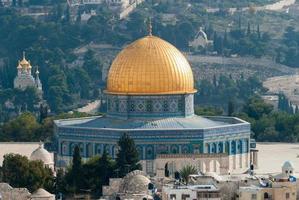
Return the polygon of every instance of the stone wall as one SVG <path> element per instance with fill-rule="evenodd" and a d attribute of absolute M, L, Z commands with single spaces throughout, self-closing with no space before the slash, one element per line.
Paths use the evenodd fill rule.
<path fill-rule="evenodd" d="M 5 183 L 0 183 L 0 193 L 2 197 L 3 200 L 17 199 L 18 200 L 29 200 L 31 195 L 27 188 L 12 188 L 9 184 Z"/>

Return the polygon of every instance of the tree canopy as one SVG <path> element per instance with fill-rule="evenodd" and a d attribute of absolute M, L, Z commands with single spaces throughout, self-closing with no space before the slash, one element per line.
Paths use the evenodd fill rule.
<path fill-rule="evenodd" d="M 141 166 L 139 162 L 139 155 L 137 150 L 135 144 L 134 140 L 130 138 L 128 134 L 124 133 L 121 137 L 118 142 L 119 152 L 118 150 L 116 161 L 117 167 L 119 171 L 119 176 L 122 177 L 126 175 L 128 173 L 135 170 L 141 169 Z"/>
<path fill-rule="evenodd" d="M 54 187 L 54 178 L 51 168 L 45 167 L 42 161 L 29 161 L 27 157 L 16 154 L 8 154 L 4 156 L 3 165 L 1 169 L 3 181 L 9 183 L 13 187 L 23 187 L 28 188 L 32 192 L 36 191 L 36 190 L 41 187 L 53 193 Z"/>

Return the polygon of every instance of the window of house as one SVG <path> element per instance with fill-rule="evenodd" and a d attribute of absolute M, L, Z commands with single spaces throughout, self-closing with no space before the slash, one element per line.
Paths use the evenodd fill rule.
<path fill-rule="evenodd" d="M 176 199 L 176 195 L 174 194 L 170 194 L 170 200 L 175 200 Z"/>
<path fill-rule="evenodd" d="M 153 173 L 154 170 L 154 166 L 153 161 L 146 161 L 146 173 L 151 174 L 149 173 Z"/>
<path fill-rule="evenodd" d="M 290 194 L 288 193 L 286 193 L 286 199 L 289 199 L 290 198 Z"/>
<path fill-rule="evenodd" d="M 182 200 L 187 200 L 185 199 L 190 198 L 190 195 L 188 194 L 182 194 Z"/>

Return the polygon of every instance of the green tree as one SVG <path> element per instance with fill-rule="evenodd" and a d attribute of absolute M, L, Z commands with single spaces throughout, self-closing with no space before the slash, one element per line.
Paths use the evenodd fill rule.
<path fill-rule="evenodd" d="M 189 182 L 189 176 L 193 174 L 197 174 L 197 171 L 195 167 L 191 165 L 187 165 L 183 167 L 180 171 L 181 176 L 183 181 L 187 186 Z"/>
<path fill-rule="evenodd" d="M 199 106 L 195 106 L 195 113 L 196 115 L 209 116 L 218 116 L 223 114 L 223 110 L 221 108 L 213 107 Z"/>
<path fill-rule="evenodd" d="M 3 125 L 1 138 L 0 140 L 5 141 L 23 141 L 21 142 L 28 141 L 37 141 L 37 139 L 39 139 L 36 134 L 40 126 L 37 121 L 34 115 L 30 113 L 23 113 L 15 119 L 8 122 Z"/>
<path fill-rule="evenodd" d="M 117 154 L 116 163 L 117 163 L 117 167 L 119 171 L 119 176 L 122 177 L 123 177 L 128 173 L 134 170 L 140 170 L 141 168 L 141 166 L 139 162 L 139 157 L 138 152 L 136 148 L 134 140 L 130 138 L 128 134 L 124 133 L 121 137 L 118 142 L 119 150 Z"/>
<path fill-rule="evenodd" d="M 234 106 L 235 108 L 233 101 L 229 101 L 228 104 L 228 116 L 232 116 L 234 112 Z"/>
<path fill-rule="evenodd" d="M 272 112 L 273 110 L 273 106 L 264 102 L 260 97 L 256 96 L 254 96 L 249 99 L 247 103 L 244 107 L 243 109 L 245 113 L 247 113 L 248 116 L 255 119 L 256 120 L 260 119 L 263 115 L 266 115 Z"/>
<path fill-rule="evenodd" d="M 8 183 L 12 185 L 10 186 L 17 187 L 21 187 L 25 186 L 27 182 L 27 178 L 29 175 L 29 162 L 28 158 L 24 156 L 11 154 L 8 154 L 4 156 L 4 157 L 2 169 L 3 177 L 3 181 Z"/>
<path fill-rule="evenodd" d="M 3 181 L 8 183 L 14 187 L 26 187 L 32 192 L 36 190 L 41 187 L 42 187 L 51 192 L 53 191 L 54 183 L 54 178 L 51 169 L 45 167 L 42 161 L 29 161 L 27 157 L 16 154 L 6 154 L 4 158 L 2 169 Z"/>
<path fill-rule="evenodd" d="M 71 187 L 69 188 L 74 192 L 78 193 L 83 187 L 82 188 L 83 176 L 83 172 L 82 163 L 81 159 L 80 150 L 79 146 L 75 146 L 73 156 L 72 162 L 71 169 L 68 173 L 68 183 Z"/>
<path fill-rule="evenodd" d="M 98 170 L 98 174 L 100 178 L 100 181 L 101 185 L 107 185 L 109 182 L 109 178 L 112 177 L 113 173 L 113 164 L 111 160 L 111 158 L 109 158 L 108 154 L 105 150 L 104 152 L 100 159 L 99 158 Z"/>
<path fill-rule="evenodd" d="M 57 172 L 55 182 L 55 194 L 62 193 L 66 192 L 66 182 L 65 175 L 63 169 L 58 169 Z"/>

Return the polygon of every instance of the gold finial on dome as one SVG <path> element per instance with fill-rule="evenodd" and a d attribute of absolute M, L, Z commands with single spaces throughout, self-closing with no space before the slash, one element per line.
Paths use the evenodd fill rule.
<path fill-rule="evenodd" d="M 147 26 L 148 31 L 148 35 L 151 36 L 152 36 L 152 22 L 150 16 L 148 19 L 148 28 Z"/>
<path fill-rule="evenodd" d="M 31 62 L 26 60 L 26 55 L 24 50 L 23 52 L 23 58 L 19 63 L 20 66 L 24 68 L 30 68 L 28 69 L 32 68 L 30 63 Z"/>

